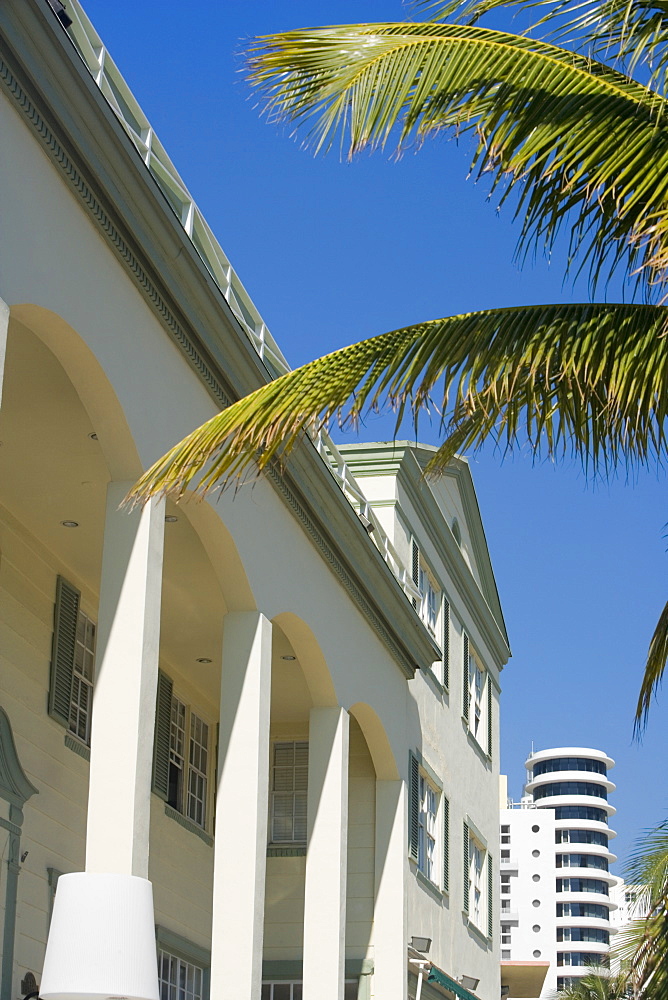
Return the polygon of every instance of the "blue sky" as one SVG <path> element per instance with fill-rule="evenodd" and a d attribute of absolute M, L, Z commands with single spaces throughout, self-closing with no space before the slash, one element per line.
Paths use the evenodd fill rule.
<path fill-rule="evenodd" d="M 243 50 L 253 36 L 313 24 L 405 19 L 400 0 L 255 0 L 193 1 L 149 0 L 120 7 L 105 0 L 83 0 L 88 13 L 292 366 L 352 341 L 421 320 L 487 307 L 587 299 L 587 289 L 562 285 L 563 255 L 519 270 L 512 260 L 518 231 L 507 208 L 498 214 L 482 186 L 467 179 L 470 149 L 439 138 L 397 161 L 388 154 L 365 155 L 350 165 L 335 154 L 316 158 L 282 126 L 267 124 L 244 77 Z M 666 480 L 653 472 L 592 486 L 575 465 L 536 465 L 522 452 L 503 462 L 489 450 L 472 459 L 472 468 L 514 654 L 502 677 L 502 769 L 508 774 L 511 794 L 520 797 L 524 758 L 531 748 L 574 745 L 598 746 L 615 758 L 616 849 L 622 860 L 637 834 L 668 816 L 668 796 L 664 768 L 668 747 L 668 698 L 654 704 L 643 745 L 632 743 L 632 717 L 648 642 L 666 597 Z M 388 436 L 388 422 L 370 419 L 361 434 L 369 440 Z M 435 436 L 426 423 L 419 436 L 433 443 Z M 621 291 L 611 285 L 607 298 L 617 300 Z"/>

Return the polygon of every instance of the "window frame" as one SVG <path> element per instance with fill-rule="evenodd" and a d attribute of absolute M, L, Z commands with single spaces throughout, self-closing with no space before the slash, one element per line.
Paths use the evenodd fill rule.
<path fill-rule="evenodd" d="M 211 957 L 210 950 L 189 940 L 161 925 L 156 925 L 156 959 L 158 967 L 159 996 L 162 1000 L 160 973 L 160 960 L 161 954 L 165 953 L 183 963 L 197 967 L 202 971 L 202 1000 L 210 1000 L 210 973 Z"/>
<path fill-rule="evenodd" d="M 169 734 L 169 778 L 166 805 L 184 819 L 207 834 L 210 821 L 211 767 L 211 760 L 216 748 L 212 746 L 212 735 L 214 728 L 202 712 L 180 697 L 175 687 L 172 689 Z M 207 729 L 207 744 L 204 750 L 206 757 L 206 768 L 205 772 L 195 768 L 191 759 L 191 745 L 193 737 L 193 719 Z M 191 815 L 190 804 L 191 771 L 203 780 L 203 795 L 201 799 L 201 820 Z M 181 771 L 177 794 L 172 802 L 172 767 Z M 183 709 L 183 727 L 176 724 L 174 711 L 177 706 Z M 180 753 L 177 749 L 178 743 L 174 738 L 175 727 L 183 734 L 180 743 Z M 173 758 L 179 757 L 181 762 L 180 766 Z"/>
<path fill-rule="evenodd" d="M 272 738 L 270 747 L 269 804 L 268 829 L 268 846 L 280 848 L 301 847 L 306 846 L 308 837 L 308 779 L 309 757 L 309 738 Z M 295 750 L 299 747 L 306 750 L 306 758 L 305 763 L 297 764 L 295 756 L 292 766 L 294 780 L 294 772 L 297 767 L 306 768 L 306 780 L 303 788 L 294 787 L 290 790 L 285 789 L 279 790 L 275 789 L 276 768 L 281 765 L 276 765 L 276 747 L 290 746 Z M 287 796 L 292 794 L 292 839 L 275 839 L 275 804 L 279 795 Z M 298 795 L 304 799 L 303 819 L 303 837 L 295 837 L 297 816 L 296 806 Z"/>

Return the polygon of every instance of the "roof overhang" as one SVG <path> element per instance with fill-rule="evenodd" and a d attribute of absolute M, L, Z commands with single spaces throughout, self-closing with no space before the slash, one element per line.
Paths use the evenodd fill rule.
<path fill-rule="evenodd" d="M 512 998 L 532 998 L 540 996 L 549 966 L 549 962 L 533 961 L 501 961 L 501 981 L 502 989 L 507 986 L 509 990 L 507 997 Z"/>

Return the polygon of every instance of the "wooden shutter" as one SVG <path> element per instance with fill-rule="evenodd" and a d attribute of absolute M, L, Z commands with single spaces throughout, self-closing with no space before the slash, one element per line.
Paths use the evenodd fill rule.
<path fill-rule="evenodd" d="M 415 538 L 411 536 L 411 571 L 412 579 L 416 587 L 419 589 L 419 547 Z M 414 598 L 412 602 L 414 607 L 418 609 L 418 601 Z"/>
<path fill-rule="evenodd" d="M 469 879 L 470 875 L 469 870 L 469 829 L 468 825 L 464 820 L 463 827 L 463 869 L 464 881 L 463 904 L 464 912 L 468 914 L 469 910 Z"/>
<path fill-rule="evenodd" d="M 445 688 L 449 688 L 449 670 L 450 648 L 450 603 L 447 597 L 443 594 L 442 601 L 442 681 Z"/>
<path fill-rule="evenodd" d="M 487 749 L 488 755 L 491 760 L 493 749 L 493 717 L 492 713 L 493 709 L 493 694 L 490 674 L 488 672 L 487 677 Z"/>
<path fill-rule="evenodd" d="M 173 682 L 164 672 L 158 671 L 158 678 L 155 721 L 152 790 L 166 801 L 169 793 L 169 764 L 171 717 Z"/>
<path fill-rule="evenodd" d="M 409 779 L 409 854 L 412 859 L 417 862 L 418 858 L 419 824 L 419 810 L 420 806 L 419 785 L 419 763 L 417 757 L 410 751 L 409 758 L 409 764 L 410 768 Z"/>
<path fill-rule="evenodd" d="M 488 902 L 488 925 L 487 929 L 488 937 L 491 939 L 493 935 L 493 861 L 491 853 L 488 852 L 487 860 L 488 876 L 487 892 Z"/>
<path fill-rule="evenodd" d="M 48 711 L 50 715 L 65 727 L 69 727 L 69 723 L 78 620 L 80 601 L 80 592 L 60 575 L 57 579 L 56 597 L 54 613 L 54 625 Z"/>
<path fill-rule="evenodd" d="M 468 724 L 469 718 L 470 688 L 469 661 L 469 637 L 465 631 L 463 634 L 463 701 L 462 705 L 464 718 Z"/>
<path fill-rule="evenodd" d="M 443 860 L 442 887 L 444 891 L 449 892 L 449 799 L 443 794 Z"/>

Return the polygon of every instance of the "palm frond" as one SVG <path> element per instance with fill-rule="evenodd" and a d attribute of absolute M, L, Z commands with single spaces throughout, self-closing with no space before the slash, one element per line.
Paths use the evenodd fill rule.
<path fill-rule="evenodd" d="M 430 321 L 371 338 L 307 364 L 262 387 L 221 412 L 182 441 L 147 472 L 134 489 L 133 496 L 140 501 L 159 493 L 181 494 L 192 485 L 203 494 L 228 477 L 241 475 L 253 462 L 260 469 L 276 458 L 284 458 L 305 430 L 317 430 L 336 417 L 341 425 L 354 424 L 370 410 L 393 409 L 398 426 L 406 412 L 412 412 L 416 424 L 425 408 L 435 413 L 446 439 L 427 471 L 440 470 L 460 446 L 475 447 L 490 437 L 506 450 L 525 440 L 535 453 L 551 456 L 573 453 L 592 469 L 664 460 L 666 453 L 665 426 L 668 404 L 667 308 L 650 305 L 581 304 L 532 306 L 479 312 Z"/>
<path fill-rule="evenodd" d="M 665 277 L 668 260 L 668 141 L 667 102 L 659 94 L 602 64 L 545 42 L 468 25 L 427 22 L 354 25 L 292 31 L 260 39 L 250 53 L 251 80 L 266 93 L 269 113 L 309 127 L 309 139 L 317 150 L 328 148 L 338 135 L 350 156 L 362 149 L 395 143 L 399 150 L 412 138 L 420 142 L 430 133 L 471 134 L 477 138 L 471 168 L 478 176 L 489 174 L 492 190 L 498 189 L 501 204 L 515 188 L 520 194 L 516 215 L 521 218 L 520 251 L 550 250 L 562 226 L 571 228 L 571 256 L 589 268 L 593 281 L 607 276 L 619 266 L 638 275 L 648 295 L 654 283 Z"/>
<path fill-rule="evenodd" d="M 635 734 L 639 735 L 645 728 L 652 699 L 656 694 L 661 682 L 668 658 L 668 602 L 662 611 L 650 643 L 644 674 L 636 710 L 635 723 Z"/>
<path fill-rule="evenodd" d="M 668 821 L 654 830 L 647 831 L 637 843 L 626 867 L 625 876 L 628 883 L 634 886 L 647 913 L 646 918 L 634 921 L 630 929 L 622 935 L 619 951 L 624 962 L 629 966 L 634 995 L 649 1000 L 668 1000 Z"/>

